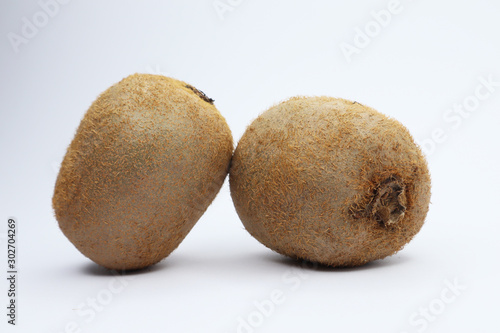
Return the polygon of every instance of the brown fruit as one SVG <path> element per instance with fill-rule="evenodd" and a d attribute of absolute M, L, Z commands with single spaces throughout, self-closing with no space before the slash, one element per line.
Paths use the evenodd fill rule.
<path fill-rule="evenodd" d="M 356 266 L 391 255 L 403 248 L 422 227 L 428 210 L 430 195 L 430 178 L 426 160 L 406 128 L 397 121 L 356 102 L 326 97 L 296 97 L 273 107 L 257 118 L 247 129 L 235 150 L 230 171 L 231 194 L 237 211 L 245 227 L 257 240 L 278 253 L 331 266 Z"/>
<path fill-rule="evenodd" d="M 60 228 L 67 237 L 83 254 L 102 266 L 112 269 L 139 269 L 156 263 L 172 252 L 184 238 L 204 212 L 217 194 L 226 176 L 233 148 L 231 133 L 224 119 L 206 95 L 184 82 L 158 75 L 135 74 L 124 79 L 101 94 L 86 113 L 66 154 L 57 179 L 53 199 L 53 205 Z"/>

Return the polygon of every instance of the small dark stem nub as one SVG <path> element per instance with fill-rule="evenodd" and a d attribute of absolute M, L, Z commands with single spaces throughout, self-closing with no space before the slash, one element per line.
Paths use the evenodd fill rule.
<path fill-rule="evenodd" d="M 214 103 L 214 99 L 209 98 L 205 93 L 188 84 L 185 87 L 191 90 L 199 96 L 200 98 L 209 103 L 212 104 Z"/>
<path fill-rule="evenodd" d="M 394 225 L 403 219 L 406 211 L 407 201 L 405 193 L 405 187 L 402 181 L 396 177 L 392 176 L 382 182 L 376 190 L 374 197 L 370 205 L 370 213 L 379 223 L 386 227 Z"/>

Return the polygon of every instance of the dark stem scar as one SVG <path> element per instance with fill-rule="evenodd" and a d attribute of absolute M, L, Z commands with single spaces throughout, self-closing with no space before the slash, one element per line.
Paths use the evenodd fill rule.
<path fill-rule="evenodd" d="M 205 93 L 188 84 L 185 87 L 191 90 L 199 96 L 200 98 L 209 103 L 212 104 L 214 103 L 214 99 L 209 98 Z"/>
<path fill-rule="evenodd" d="M 391 176 L 378 184 L 367 204 L 356 203 L 350 209 L 351 216 L 358 218 L 364 217 L 376 220 L 379 224 L 385 227 L 389 227 L 395 225 L 404 218 L 407 207 L 406 189 L 402 180 L 395 176 Z"/>

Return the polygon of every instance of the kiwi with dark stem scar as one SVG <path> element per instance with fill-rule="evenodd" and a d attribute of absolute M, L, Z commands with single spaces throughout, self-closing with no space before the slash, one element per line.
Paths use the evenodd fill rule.
<path fill-rule="evenodd" d="M 426 159 L 408 131 L 401 123 L 357 102 L 327 97 L 296 97 L 272 107 L 261 115 L 249 126 L 239 142 L 233 157 L 230 172 L 230 190 L 237 212 L 247 231 L 260 242 L 274 251 L 293 258 L 306 260 L 330 266 L 341 267 L 357 266 L 392 255 L 403 248 L 421 229 L 429 209 L 431 183 Z"/>
<path fill-rule="evenodd" d="M 213 200 L 226 177 L 233 149 L 232 137 L 228 125 L 213 104 L 213 100 L 194 87 L 181 81 L 158 75 L 136 74 L 124 79 L 101 94 L 84 116 L 74 138 L 67 151 L 56 182 L 53 201 L 56 218 L 62 231 L 80 252 L 100 265 L 112 269 L 127 270 L 144 268 L 158 262 L 167 256 L 179 245 Z"/>

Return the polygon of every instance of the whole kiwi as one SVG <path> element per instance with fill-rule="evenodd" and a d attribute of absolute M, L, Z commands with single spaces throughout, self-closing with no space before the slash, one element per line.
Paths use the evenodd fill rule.
<path fill-rule="evenodd" d="M 106 268 L 125 270 L 143 268 L 156 263 L 171 253 L 185 237 L 210 204 L 218 192 L 227 174 L 233 148 L 232 136 L 229 127 L 211 100 L 205 94 L 184 82 L 158 75 L 133 74 L 103 92 L 91 106 L 83 118 L 65 156 L 56 182 L 53 201 L 56 218 L 62 231 L 81 253 Z"/>
<path fill-rule="evenodd" d="M 230 189 L 236 210 L 246 229 L 256 239 L 274 251 L 293 258 L 306 260 L 330 266 L 356 266 L 391 255 L 403 248 L 422 227 L 428 210 L 430 198 L 430 176 L 425 158 L 408 131 L 401 123 L 357 102 L 327 97 L 296 97 L 272 107 L 262 114 L 249 126 L 239 142 L 234 154 L 230 171 Z"/>

